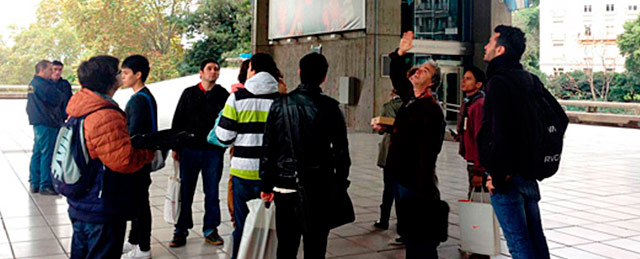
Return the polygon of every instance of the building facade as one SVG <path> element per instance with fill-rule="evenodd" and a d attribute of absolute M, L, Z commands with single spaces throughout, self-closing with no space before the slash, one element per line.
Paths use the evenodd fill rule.
<path fill-rule="evenodd" d="M 621 55 L 616 42 L 618 35 L 624 32 L 623 26 L 625 22 L 637 19 L 639 14 L 640 0 L 592 0 L 568 1 L 540 0 L 540 69 L 548 75 L 557 75 L 561 73 L 577 70 L 597 72 L 599 71 L 620 72 L 624 71 L 625 58 Z"/>
<path fill-rule="evenodd" d="M 388 75 L 388 53 L 396 50 L 402 31 L 415 30 L 416 38 L 412 52 L 414 63 L 418 64 L 427 59 L 434 59 L 442 66 L 443 82 L 438 91 L 438 97 L 447 109 L 447 119 L 452 122 L 457 118 L 457 108 L 463 97 L 459 87 L 462 75 L 463 66 L 471 64 L 484 67 L 482 60 L 484 46 L 497 25 L 511 23 L 511 16 L 501 0 L 332 0 L 328 1 L 310 0 L 254 0 L 254 17 L 252 41 L 253 51 L 271 53 L 285 77 L 290 92 L 300 83 L 297 72 L 299 59 L 311 51 L 321 51 L 327 58 L 330 64 L 327 80 L 323 85 L 324 92 L 341 101 L 349 130 L 354 131 L 370 131 L 369 123 L 372 117 L 379 115 L 382 104 L 389 100 L 392 85 Z M 327 12 L 322 8 L 334 8 Z M 331 16 L 337 12 L 342 14 Z M 308 22 L 314 19 L 318 22 Z"/>

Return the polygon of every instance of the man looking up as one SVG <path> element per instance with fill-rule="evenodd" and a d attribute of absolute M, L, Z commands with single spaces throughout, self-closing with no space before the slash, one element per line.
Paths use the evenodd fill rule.
<path fill-rule="evenodd" d="M 414 37 L 414 33 L 410 31 L 403 34 L 397 50 L 390 54 L 391 62 L 391 78 L 392 84 L 403 103 L 396 115 L 385 169 L 392 173 L 397 183 L 397 198 L 399 230 L 400 236 L 405 237 L 406 251 L 406 258 L 438 258 L 437 249 L 439 242 L 438 238 L 443 233 L 436 233 L 435 229 L 441 229 L 440 224 L 448 224 L 428 218 L 447 212 L 434 209 L 440 200 L 440 193 L 437 186 L 436 161 L 443 144 L 445 124 L 443 112 L 433 93 L 440 84 L 440 69 L 435 61 L 429 61 L 417 67 L 416 71 L 408 77 L 409 63 L 405 54 L 413 48 L 412 42 Z M 379 125 L 373 125 L 374 129 L 379 130 L 383 127 Z M 420 229 L 433 229 L 429 233 L 425 233 Z M 419 217 L 415 215 L 427 215 L 430 217 Z"/>
<path fill-rule="evenodd" d="M 478 140 L 480 159 L 488 174 L 486 186 L 491 193 L 491 201 L 513 259 L 541 259 L 550 258 L 549 251 L 542 227 L 539 207 L 540 193 L 536 179 L 527 179 L 523 176 L 532 171 L 532 154 L 528 144 L 533 142 L 530 127 L 531 115 L 538 112 L 525 105 L 533 100 L 539 91 L 546 91 L 538 78 L 523 69 L 520 60 L 526 48 L 525 34 L 518 28 L 501 25 L 496 27 L 485 49 L 484 61 L 489 63 L 487 67 L 487 90 L 484 105 L 484 116 Z M 556 101 L 556 108 L 561 109 Z"/>

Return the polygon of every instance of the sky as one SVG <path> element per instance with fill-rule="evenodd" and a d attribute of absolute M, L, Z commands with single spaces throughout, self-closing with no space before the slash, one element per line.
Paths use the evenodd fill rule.
<path fill-rule="evenodd" d="M 41 0 L 0 0 L 0 4 L 3 8 L 0 8 L 0 34 L 5 44 L 9 45 L 13 44 L 9 37 L 10 33 L 9 26 L 15 24 L 21 27 L 26 27 L 36 20 L 36 13 L 38 5 Z"/>

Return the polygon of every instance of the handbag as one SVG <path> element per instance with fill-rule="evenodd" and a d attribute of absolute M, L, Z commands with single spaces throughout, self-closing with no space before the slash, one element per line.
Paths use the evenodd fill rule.
<path fill-rule="evenodd" d="M 154 158 L 151 164 L 151 172 L 157 171 L 165 167 L 165 161 L 168 155 L 168 150 L 156 150 L 154 154 Z M 143 95 L 149 104 L 149 109 L 151 117 L 152 132 L 157 132 L 156 119 L 156 115 L 154 112 L 152 101 L 150 95 L 140 91 L 136 94 Z"/>
<path fill-rule="evenodd" d="M 181 201 L 181 197 L 180 193 L 181 185 L 179 162 L 175 160 L 174 165 L 174 174 L 169 176 L 168 180 L 167 191 L 164 202 L 164 219 L 167 223 L 172 224 L 177 224 L 180 213 Z"/>
<path fill-rule="evenodd" d="M 246 203 L 249 210 L 245 223 L 239 248 L 237 255 L 238 258 L 249 259 L 276 259 L 278 242 L 276 233 L 275 216 L 275 204 L 273 203 L 267 208 L 265 202 L 260 199 L 253 199 Z"/>
<path fill-rule="evenodd" d="M 350 183 L 348 180 L 345 182 L 339 182 L 334 173 L 330 179 L 329 198 L 331 209 L 331 213 L 328 213 L 327 226 L 330 230 L 355 221 L 355 213 L 353 205 L 347 190 Z M 294 175 L 296 179 L 298 198 L 298 205 L 296 209 L 296 215 L 304 233 L 308 228 L 307 222 L 309 218 L 309 210 L 307 202 L 308 201 L 305 188 L 300 185 L 300 184 L 297 168 L 294 169 Z M 291 126 L 290 119 L 287 107 L 288 105 L 287 96 L 283 96 L 283 105 L 285 120 L 286 130 L 291 142 L 290 142 L 294 164 L 297 167 L 297 161 L 293 144 L 293 139 L 291 131 Z"/>
<path fill-rule="evenodd" d="M 299 226 L 302 233 L 306 233 L 309 228 L 309 220 L 310 216 L 308 204 L 308 199 L 305 188 L 300 185 L 300 181 L 297 166 L 298 162 L 296 158 L 295 151 L 293 144 L 294 139 L 293 139 L 291 131 L 291 125 L 288 110 L 287 108 L 288 104 L 288 96 L 284 95 L 282 98 L 283 102 L 282 103 L 284 113 L 285 121 L 286 131 L 290 140 L 289 144 L 291 149 L 293 162 L 294 166 L 294 175 L 297 187 L 296 189 L 297 199 L 296 205 L 294 209 Z"/>
<path fill-rule="evenodd" d="M 461 250 L 473 253 L 487 255 L 498 255 L 501 253 L 500 244 L 500 238 L 499 225 L 494 212 L 492 205 L 486 202 L 487 196 L 485 191 L 480 192 L 472 192 L 472 200 L 458 200 L 459 207 Z"/>
<path fill-rule="evenodd" d="M 329 229 L 333 229 L 341 226 L 355 221 L 355 213 L 353 205 L 347 190 L 350 182 L 346 181 L 346 186 L 340 186 L 345 184 L 340 184 L 334 180 L 333 183 L 332 190 L 330 190 L 330 201 L 332 211 L 329 215 L 329 220 L 328 225 Z"/>

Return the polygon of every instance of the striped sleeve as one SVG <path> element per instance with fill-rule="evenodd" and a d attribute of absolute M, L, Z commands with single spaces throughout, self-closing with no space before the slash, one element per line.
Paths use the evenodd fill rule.
<path fill-rule="evenodd" d="M 229 145 L 233 143 L 237 135 L 238 114 L 236 110 L 236 102 L 235 93 L 229 96 L 226 102 L 219 120 L 214 128 L 215 136 L 220 143 L 225 145 Z"/>

